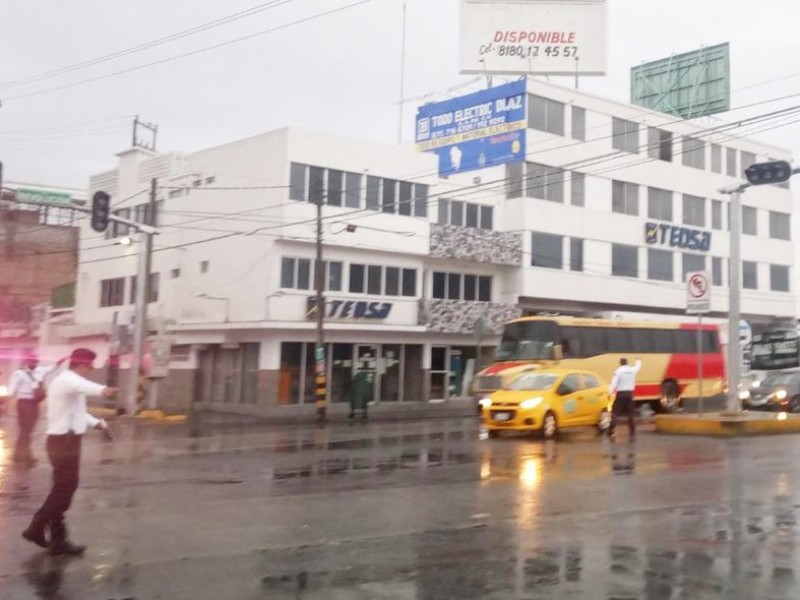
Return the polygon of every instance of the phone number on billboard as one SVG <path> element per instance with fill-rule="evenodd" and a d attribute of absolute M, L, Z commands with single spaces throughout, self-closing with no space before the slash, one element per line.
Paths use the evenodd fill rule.
<path fill-rule="evenodd" d="M 578 46 L 567 46 L 551 45 L 547 46 L 515 45 L 499 45 L 495 48 L 498 56 L 507 57 L 517 57 L 525 59 L 543 56 L 550 57 L 561 57 L 574 58 L 578 56 Z"/>

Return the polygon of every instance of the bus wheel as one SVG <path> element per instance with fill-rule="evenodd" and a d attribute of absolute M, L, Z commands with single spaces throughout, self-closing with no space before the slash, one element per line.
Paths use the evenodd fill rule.
<path fill-rule="evenodd" d="M 558 426 L 557 421 L 555 416 L 551 411 L 545 414 L 542 427 L 542 435 L 545 440 L 550 440 L 555 438 L 558 432 Z"/>
<path fill-rule="evenodd" d="M 680 406 L 680 401 L 681 401 L 677 384 L 673 381 L 664 381 L 661 386 L 661 395 L 659 407 L 661 411 L 669 413 L 677 411 Z"/>

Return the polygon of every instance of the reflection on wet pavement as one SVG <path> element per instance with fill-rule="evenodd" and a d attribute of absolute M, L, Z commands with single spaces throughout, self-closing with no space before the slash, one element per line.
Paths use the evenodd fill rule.
<path fill-rule="evenodd" d="M 562 598 L 674 600 L 681 599 L 797 599 L 800 595 L 797 577 L 800 458 L 795 436 L 727 441 L 640 435 L 635 444 L 578 433 L 547 442 L 521 435 L 481 441 L 477 422 L 469 419 L 327 427 L 227 427 L 198 431 L 118 423 L 118 444 L 103 444 L 95 438 L 86 439 L 82 485 L 71 517 L 78 540 L 91 545 L 86 559 L 56 562 L 23 543 L 17 536 L 47 487 L 50 470 L 45 466 L 21 472 L 0 461 L 0 532 L 0 577 L 0 598 L 129 599 L 425 599 L 558 599 Z"/>

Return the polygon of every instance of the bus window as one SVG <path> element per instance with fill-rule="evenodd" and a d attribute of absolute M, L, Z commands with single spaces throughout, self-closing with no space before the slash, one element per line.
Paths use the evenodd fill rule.
<path fill-rule="evenodd" d="M 610 328 L 607 330 L 608 344 L 608 351 L 612 353 L 630 353 L 632 349 L 631 333 L 630 330 L 621 328 Z"/>
<path fill-rule="evenodd" d="M 566 358 L 580 358 L 586 355 L 585 354 L 581 342 L 581 338 L 576 327 L 561 327 L 562 335 L 561 341 L 563 356 Z"/>
<path fill-rule="evenodd" d="M 703 354 L 714 354 L 719 352 L 719 342 L 717 333 L 714 331 L 704 331 L 703 336 Z"/>
<path fill-rule="evenodd" d="M 695 331 L 685 330 L 674 330 L 675 340 L 675 345 L 674 352 L 680 354 L 697 353 L 697 346 L 696 341 L 697 335 Z"/>
<path fill-rule="evenodd" d="M 674 330 L 666 329 L 656 329 L 651 331 L 653 347 L 653 352 L 658 353 L 671 353 L 675 351 L 675 345 L 673 337 Z"/>
<path fill-rule="evenodd" d="M 576 329 L 579 334 L 584 357 L 590 357 L 608 353 L 608 342 L 605 328 L 597 327 L 581 327 Z"/>
<path fill-rule="evenodd" d="M 655 353 L 655 346 L 653 332 L 652 330 L 638 329 L 631 329 L 632 345 L 632 352 L 636 354 Z"/>
<path fill-rule="evenodd" d="M 501 343 L 497 353 L 497 360 L 503 361 L 510 360 L 552 360 L 554 356 L 554 348 L 559 338 L 559 326 L 553 321 L 518 321 L 510 323 L 505 326 Z"/>

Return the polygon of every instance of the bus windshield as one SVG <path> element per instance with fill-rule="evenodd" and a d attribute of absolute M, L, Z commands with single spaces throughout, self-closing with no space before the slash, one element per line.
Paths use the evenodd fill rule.
<path fill-rule="evenodd" d="M 508 386 L 508 390 L 527 390 L 538 391 L 548 389 L 554 385 L 559 376 L 552 374 L 524 374 L 513 380 Z"/>
<path fill-rule="evenodd" d="M 550 360 L 554 358 L 554 349 L 558 336 L 558 325 L 551 321 L 521 321 L 507 324 L 504 330 L 502 340 L 497 355 L 497 359 L 502 361 L 515 360 Z"/>

